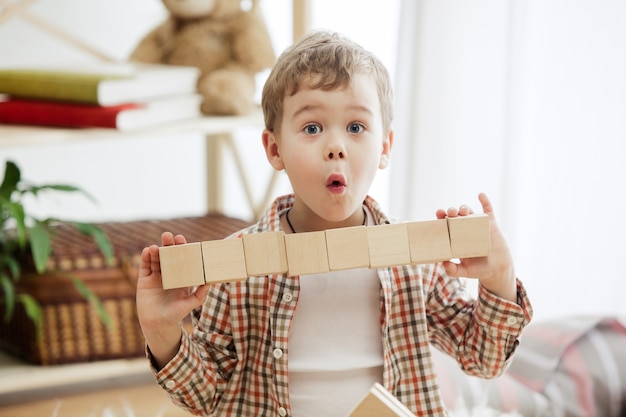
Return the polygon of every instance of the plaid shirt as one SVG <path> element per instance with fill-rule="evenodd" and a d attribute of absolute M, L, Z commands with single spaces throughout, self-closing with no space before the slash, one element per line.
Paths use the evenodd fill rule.
<path fill-rule="evenodd" d="M 278 275 L 251 277 L 244 281 L 212 285 L 202 309 L 193 312 L 194 329 L 191 335 L 184 332 L 178 354 L 160 371 L 153 368 L 157 381 L 177 405 L 196 415 L 235 416 L 290 416 L 288 377 L 288 343 L 289 329 L 299 296 L 299 276 Z M 381 285 L 381 331 L 384 356 L 383 385 L 418 416 L 446 416 L 440 396 L 430 350 L 434 345 L 456 358 L 462 368 L 469 374 L 484 377 L 494 377 L 504 372 L 518 344 L 519 334 L 532 317 L 532 310 L 522 285 L 518 280 L 518 304 L 512 303 L 495 296 L 479 286 L 477 301 L 467 294 L 462 280 L 448 277 L 440 264 L 378 268 Z M 293 204 L 293 195 L 278 197 L 261 221 L 235 235 L 281 230 L 279 214 Z M 374 216 L 376 224 L 390 223 L 374 200 L 367 196 L 365 203 Z"/>

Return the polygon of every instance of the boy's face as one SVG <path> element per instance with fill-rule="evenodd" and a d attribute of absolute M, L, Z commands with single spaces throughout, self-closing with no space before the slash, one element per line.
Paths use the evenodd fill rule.
<path fill-rule="evenodd" d="M 263 140 L 268 159 L 276 170 L 285 169 L 297 197 L 292 210 L 318 217 L 310 220 L 322 223 L 343 221 L 359 210 L 379 168 L 385 168 L 392 143 L 392 133 L 383 131 L 380 105 L 375 84 L 368 75 L 356 75 L 349 86 L 332 90 L 302 88 L 294 95 L 285 97 L 282 122 L 276 134 L 264 131 Z"/>

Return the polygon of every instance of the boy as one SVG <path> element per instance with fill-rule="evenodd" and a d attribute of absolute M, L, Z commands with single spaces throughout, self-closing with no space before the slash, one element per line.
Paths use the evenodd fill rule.
<path fill-rule="evenodd" d="M 440 264 L 332 272 L 324 274 L 296 276 L 281 274 L 249 278 L 242 282 L 204 286 L 194 290 L 162 290 L 157 245 L 143 250 L 137 292 L 137 309 L 156 379 L 175 403 L 197 415 L 236 416 L 346 416 L 375 381 L 381 383 L 417 415 L 445 416 L 429 351 L 431 343 L 456 358 L 466 373 L 491 378 L 503 373 L 516 347 L 519 335 L 533 314 L 522 284 L 516 279 L 512 259 L 496 224 L 489 200 L 482 194 L 478 197 L 490 221 L 492 249 L 490 256 Z M 386 168 L 392 145 L 392 96 L 388 72 L 375 56 L 336 34 L 318 32 L 307 36 L 281 54 L 264 87 L 262 102 L 266 126 L 261 137 L 268 161 L 277 170 L 286 170 L 294 194 L 277 198 L 260 222 L 238 234 L 278 230 L 294 233 L 391 222 L 367 193 L 378 169 Z M 480 279 L 478 300 L 469 299 L 460 276 Z M 472 213 L 468 206 L 437 211 L 438 218 Z M 181 330 L 180 321 L 193 310 L 194 328 L 192 336 Z M 184 237 L 163 233 L 162 245 L 186 243 Z"/>

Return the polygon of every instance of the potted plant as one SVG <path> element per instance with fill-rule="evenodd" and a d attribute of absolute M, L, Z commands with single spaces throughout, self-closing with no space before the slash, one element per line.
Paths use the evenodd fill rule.
<path fill-rule="evenodd" d="M 45 278 L 44 273 L 49 273 L 48 262 L 51 255 L 55 232 L 59 225 L 70 225 L 94 240 L 106 260 L 113 259 L 113 249 L 105 233 L 97 226 L 89 223 L 68 221 L 55 218 L 40 219 L 28 213 L 25 204 L 27 198 L 37 198 L 48 193 L 80 193 L 92 200 L 91 196 L 80 188 L 71 185 L 55 184 L 36 185 L 22 179 L 20 170 L 14 162 L 7 160 L 3 179 L 0 185 L 0 310 L 4 323 L 12 322 L 17 308 L 21 309 L 34 325 L 38 340 L 42 334 L 42 309 L 34 296 L 23 289 L 21 285 L 25 275 Z M 66 273 L 66 279 L 70 280 L 77 291 L 82 295 L 105 325 L 110 326 L 110 319 L 98 297 L 79 277 Z"/>

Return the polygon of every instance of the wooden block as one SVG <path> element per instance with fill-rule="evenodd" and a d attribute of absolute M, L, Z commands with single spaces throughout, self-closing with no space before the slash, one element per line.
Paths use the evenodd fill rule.
<path fill-rule="evenodd" d="M 285 243 L 287 256 L 288 272 L 290 276 L 328 272 L 329 268 L 326 241 L 326 235 L 324 231 L 319 231 L 315 232 L 297 233 L 285 235 Z"/>
<path fill-rule="evenodd" d="M 271 274 L 286 273 L 288 270 L 284 236 L 284 232 L 280 231 L 268 232 L 253 234 L 246 234 L 242 237 L 246 262 L 247 276 L 259 276 Z"/>
<path fill-rule="evenodd" d="M 447 218 L 450 238 L 451 250 L 452 258 L 465 258 L 487 256 L 490 252 L 490 234 L 489 219 L 486 214 L 474 214 L 472 215 Z"/>
<path fill-rule="evenodd" d="M 198 286 L 205 284 L 204 270 L 201 244 L 199 242 L 180 245 L 165 246 L 159 248 L 159 253 L 163 286 L 164 289 Z"/>
<path fill-rule="evenodd" d="M 416 417 L 406 406 L 379 384 L 375 383 L 360 402 L 351 412 L 348 417 Z"/>
<path fill-rule="evenodd" d="M 325 230 L 328 255 L 328 261 L 330 270 L 340 270 L 356 268 L 368 268 L 370 263 L 369 254 L 369 248 L 367 234 L 367 229 L 365 226 L 349 227 Z"/>
<path fill-rule="evenodd" d="M 407 265 L 411 263 L 408 236 L 408 232 L 406 223 L 398 224 L 387 224 L 367 227 L 369 249 L 370 261 L 370 267 L 375 268 L 399 265 Z"/>
<path fill-rule="evenodd" d="M 244 253 L 243 240 L 239 238 L 234 238 L 230 239 L 206 241 L 202 242 L 202 251 L 206 282 L 225 282 L 243 280 L 247 279 L 246 261 Z"/>
<path fill-rule="evenodd" d="M 407 225 L 410 251 L 412 264 L 416 264 L 437 262 L 452 259 L 448 228 L 448 223 L 446 219 L 440 219 L 438 220 L 424 221 L 408 223 Z"/>

